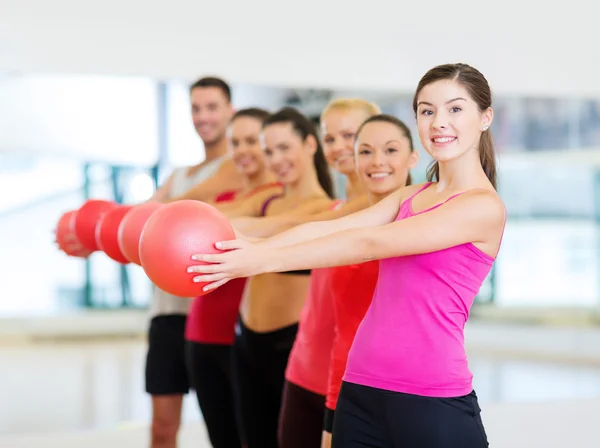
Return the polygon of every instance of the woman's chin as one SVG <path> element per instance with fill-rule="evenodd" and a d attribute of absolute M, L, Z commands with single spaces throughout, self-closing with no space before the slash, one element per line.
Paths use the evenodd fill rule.
<path fill-rule="evenodd" d="M 341 174 L 347 176 L 349 176 L 356 172 L 356 168 L 354 163 L 352 162 L 354 161 L 346 161 L 342 163 L 338 165 L 337 164 L 336 171 L 337 171 Z"/>
<path fill-rule="evenodd" d="M 400 187 L 392 182 L 389 182 L 389 180 L 379 180 L 375 181 L 369 178 L 363 180 L 367 189 L 370 193 L 380 195 L 386 195 L 396 190 Z"/>

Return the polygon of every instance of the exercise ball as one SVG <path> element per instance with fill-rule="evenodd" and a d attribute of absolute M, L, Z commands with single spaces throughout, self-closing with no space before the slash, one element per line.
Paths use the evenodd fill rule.
<path fill-rule="evenodd" d="M 194 297 L 206 294 L 202 289 L 206 283 L 194 283 L 193 278 L 197 273 L 187 273 L 187 268 L 192 265 L 200 263 L 191 259 L 192 254 L 208 254 L 222 252 L 215 248 L 215 242 L 235 239 L 235 233 L 227 218 L 214 207 L 203 202 L 190 200 L 181 200 L 163 206 L 152 215 L 144 227 L 140 240 L 139 250 L 142 267 L 152 282 L 162 290 L 179 297 Z"/>
<path fill-rule="evenodd" d="M 122 264 L 128 264 L 129 260 L 124 255 L 119 246 L 118 237 L 119 226 L 126 214 L 131 210 L 132 206 L 124 205 L 120 205 L 104 214 L 100 219 L 96 229 L 96 242 L 99 249 L 105 253 L 110 258 Z"/>
<path fill-rule="evenodd" d="M 153 213 L 160 208 L 163 204 L 156 202 L 147 202 L 133 207 L 128 211 L 119 225 L 118 234 L 118 241 L 119 247 L 124 256 L 131 262 L 141 266 L 139 254 L 139 247 L 140 237 L 145 224 Z"/>
<path fill-rule="evenodd" d="M 77 238 L 74 229 L 75 217 L 78 211 L 72 210 L 63 214 L 58 221 L 55 231 L 55 240 L 60 250 L 71 256 L 84 258 L 90 255 L 91 252 L 81 246 L 81 242 Z"/>
<path fill-rule="evenodd" d="M 59 219 L 55 231 L 55 240 L 60 250 L 64 250 L 67 244 L 68 239 L 73 235 L 74 231 L 73 225 L 74 223 L 74 216 L 76 213 L 75 209 L 64 213 Z"/>
<path fill-rule="evenodd" d="M 87 200 L 80 208 L 77 212 L 75 219 L 75 234 L 81 243 L 83 247 L 91 251 L 95 251 L 99 249 L 96 240 L 96 227 L 102 215 L 118 206 L 116 203 L 104 200 Z"/>

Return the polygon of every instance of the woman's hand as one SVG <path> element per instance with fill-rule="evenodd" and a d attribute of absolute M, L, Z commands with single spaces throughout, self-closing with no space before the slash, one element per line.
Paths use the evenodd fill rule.
<path fill-rule="evenodd" d="M 203 263 L 188 267 L 187 272 L 201 274 L 193 278 L 193 282 L 204 283 L 208 283 L 202 290 L 209 291 L 219 287 L 232 279 L 249 277 L 263 273 L 268 272 L 271 264 L 270 250 L 256 247 L 255 245 L 242 239 L 215 243 L 216 248 L 225 252 L 217 254 L 193 254 L 191 259 Z"/>

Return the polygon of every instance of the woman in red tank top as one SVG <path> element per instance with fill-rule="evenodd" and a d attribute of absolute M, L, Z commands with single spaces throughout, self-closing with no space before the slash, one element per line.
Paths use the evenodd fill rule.
<path fill-rule="evenodd" d="M 410 170 L 418 163 L 418 155 L 414 150 L 411 134 L 407 126 L 397 118 L 387 115 L 377 115 L 366 120 L 359 129 L 356 135 L 356 170 L 366 189 L 370 204 L 375 204 L 398 189 L 411 184 Z M 364 263 L 331 268 L 331 291 L 334 305 L 335 327 L 335 335 L 331 357 L 326 403 L 324 436 L 322 444 L 323 448 L 331 446 L 331 436 L 335 410 L 349 351 L 352 345 L 358 327 L 371 303 L 378 276 L 379 261 L 372 261 Z"/>

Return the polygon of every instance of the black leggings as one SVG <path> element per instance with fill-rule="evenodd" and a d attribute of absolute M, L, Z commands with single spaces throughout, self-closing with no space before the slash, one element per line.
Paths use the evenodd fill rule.
<path fill-rule="evenodd" d="M 231 345 L 204 344 L 186 341 L 186 359 L 192 386 L 196 392 L 197 398 L 207 429 L 211 444 L 215 448 L 240 448 L 241 444 L 234 405 L 234 398 L 231 371 Z"/>
<path fill-rule="evenodd" d="M 487 437 L 480 416 L 480 410 L 475 392 L 465 396 L 454 398 L 434 398 L 394 392 L 343 382 L 336 410 L 333 429 L 332 448 L 484 448 L 488 447 Z"/>
<path fill-rule="evenodd" d="M 236 337 L 233 350 L 234 380 L 236 387 L 237 407 L 240 413 L 240 421 L 243 440 L 249 448 L 278 448 L 277 434 L 285 371 L 289 354 L 295 339 L 298 326 L 295 324 L 269 333 L 258 333 L 246 328 L 239 318 L 236 328 Z"/>
<path fill-rule="evenodd" d="M 279 425 L 279 448 L 320 448 L 321 444 L 323 425 L 325 400 L 325 396 L 317 394 L 290 382 L 286 380 L 284 388 L 283 399 Z"/>

